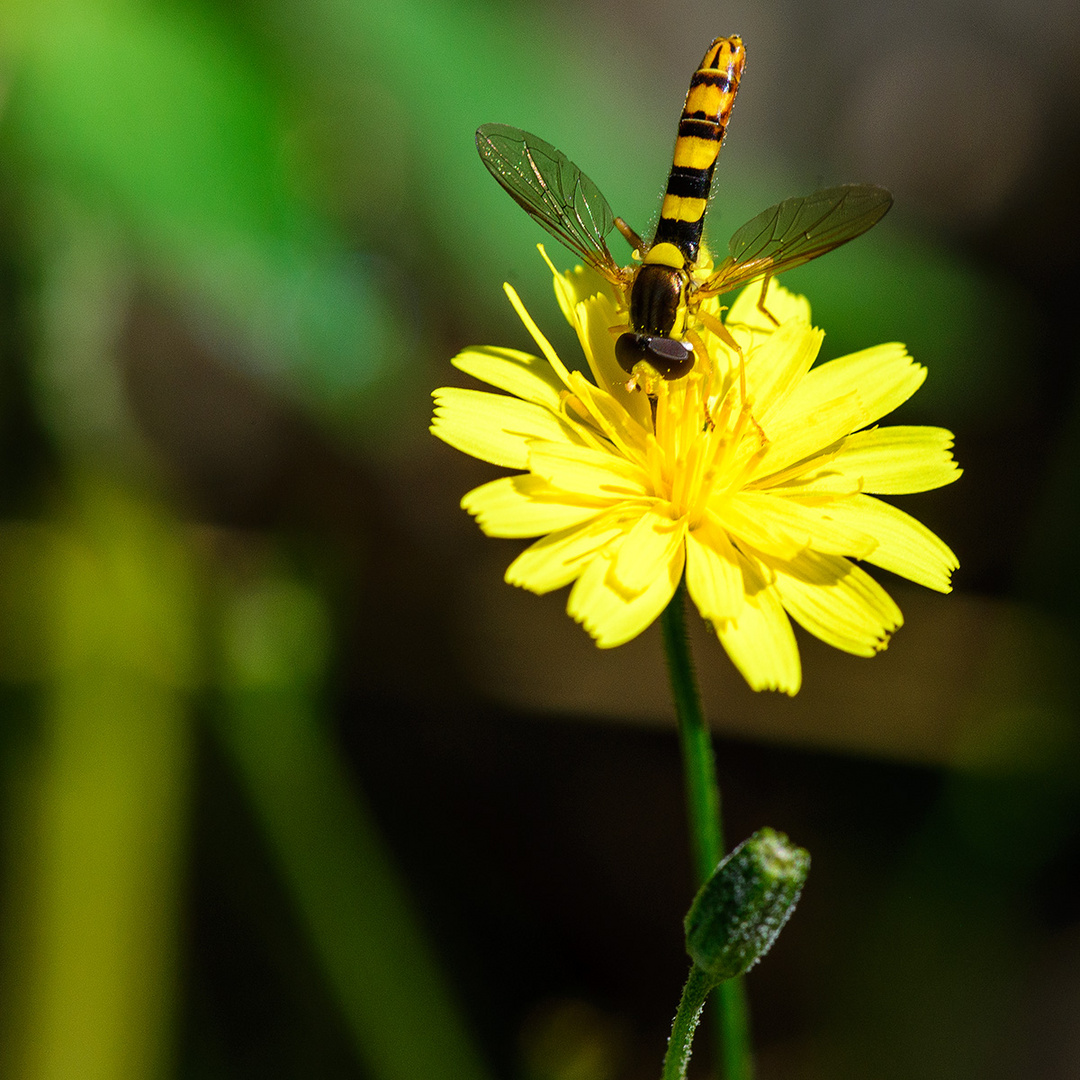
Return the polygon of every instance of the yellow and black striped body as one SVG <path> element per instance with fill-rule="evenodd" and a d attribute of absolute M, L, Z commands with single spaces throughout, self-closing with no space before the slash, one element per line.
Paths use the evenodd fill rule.
<path fill-rule="evenodd" d="M 631 379 L 626 386 L 644 387 L 651 397 L 656 375 L 667 380 L 681 379 L 695 368 L 695 348 L 706 350 L 699 330 L 707 328 L 741 356 L 737 342 L 702 302 L 760 280 L 759 312 L 776 323 L 764 304 L 770 280 L 856 238 L 879 221 L 893 203 L 886 189 L 867 184 L 841 185 L 779 202 L 750 219 L 729 238 L 727 254 L 711 267 L 700 265 L 703 226 L 716 163 L 745 66 L 745 50 L 739 36 L 714 39 L 692 78 L 680 119 L 671 169 L 658 225 L 649 245 L 621 218 L 617 217 L 595 184 L 559 150 L 530 133 L 501 124 L 484 124 L 476 131 L 477 152 L 493 177 L 533 219 L 577 255 L 614 287 L 620 306 L 625 302 L 628 326 L 615 340 L 616 360 Z M 613 226 L 633 246 L 635 265 L 619 265 L 605 242 Z M 740 361 L 740 385 L 744 391 L 745 376 Z"/>
<path fill-rule="evenodd" d="M 724 138 L 745 63 L 745 51 L 740 37 L 717 38 L 710 47 L 697 71 L 693 75 L 680 119 L 672 166 L 653 246 L 663 243 L 673 244 L 683 255 L 688 266 L 697 260 L 705 213 L 717 157 Z"/>
<path fill-rule="evenodd" d="M 740 37 L 715 39 L 693 76 L 680 119 L 672 167 L 655 237 L 634 277 L 629 296 L 629 331 L 616 340 L 616 358 L 628 374 L 643 360 L 667 380 L 687 375 L 695 363 L 692 347 L 684 340 L 689 312 L 690 271 L 697 260 L 713 173 L 745 64 L 745 52 Z"/>

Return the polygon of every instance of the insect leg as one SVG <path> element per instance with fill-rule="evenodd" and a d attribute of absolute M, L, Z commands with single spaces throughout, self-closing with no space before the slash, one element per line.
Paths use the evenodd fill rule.
<path fill-rule="evenodd" d="M 779 322 L 765 306 L 765 302 L 768 290 L 769 283 L 771 279 L 769 274 L 765 274 L 762 280 L 762 289 L 756 306 L 774 325 L 779 326 Z"/>
<path fill-rule="evenodd" d="M 613 219 L 616 227 L 621 234 L 636 252 L 644 252 L 646 245 L 642 239 L 628 224 L 625 220 L 617 216 Z"/>
<path fill-rule="evenodd" d="M 715 334 L 730 348 L 735 351 L 739 359 L 739 383 L 741 400 L 745 405 L 747 397 L 744 353 L 736 340 L 728 330 L 721 320 L 700 309 L 696 313 L 697 317 L 705 327 Z"/>
<path fill-rule="evenodd" d="M 697 361 L 711 374 L 712 366 L 710 357 L 703 341 L 699 334 L 692 330 L 686 333 L 686 338 L 693 348 Z"/>

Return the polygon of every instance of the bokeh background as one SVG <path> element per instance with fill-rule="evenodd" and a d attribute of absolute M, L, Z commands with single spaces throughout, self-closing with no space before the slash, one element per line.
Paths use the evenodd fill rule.
<path fill-rule="evenodd" d="M 502 4 L 495 0 L 2 0 L 0 29 L 0 1073 L 20 1080 L 282 1078 L 629 1080 L 656 1076 L 685 969 L 680 922 L 692 894 L 676 743 L 656 634 L 604 654 L 563 614 L 564 595 L 536 599 L 500 582 L 519 545 L 483 539 L 456 502 L 493 472 L 429 437 L 430 388 L 464 380 L 447 363 L 467 343 L 532 347 L 500 291 L 510 280 L 566 357 L 577 353 L 533 244 L 547 237 L 492 183 L 472 147 L 477 124 L 497 120 L 536 131 L 577 160 L 639 232 L 655 221 L 687 78 L 714 35 L 741 32 L 750 57 L 707 219 L 716 241 L 779 198 L 857 179 L 889 186 L 897 205 L 870 235 L 785 279 L 810 297 L 830 355 L 902 339 L 931 375 L 897 419 L 950 426 L 966 473 L 955 487 L 902 501 L 956 549 L 962 566 L 948 598 L 888 580 L 908 619 L 886 654 L 866 662 L 801 639 L 806 686 L 796 700 L 749 694 L 708 635 L 695 636 L 733 843 L 767 823 L 813 851 L 813 871 L 798 914 L 749 982 L 761 1080 L 1061 1078 L 1080 1076 L 1080 820 L 1077 332 L 1080 16 L 1072 0 L 926 4 L 873 1 Z"/>

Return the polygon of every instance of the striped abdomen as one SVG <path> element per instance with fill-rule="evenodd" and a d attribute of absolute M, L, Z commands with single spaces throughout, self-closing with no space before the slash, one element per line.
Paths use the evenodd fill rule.
<path fill-rule="evenodd" d="M 653 244 L 670 243 L 679 249 L 689 265 L 697 258 L 714 167 L 725 133 L 745 63 L 745 51 L 740 37 L 717 38 L 709 48 L 698 70 L 694 73 L 680 120 L 674 156 L 660 218 Z"/>

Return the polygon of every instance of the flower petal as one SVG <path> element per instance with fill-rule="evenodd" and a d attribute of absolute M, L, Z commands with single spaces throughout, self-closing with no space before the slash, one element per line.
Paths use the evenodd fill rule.
<path fill-rule="evenodd" d="M 926 369 L 914 361 L 901 343 L 885 343 L 827 362 L 809 372 L 790 403 L 791 412 L 797 413 L 813 410 L 823 404 L 856 392 L 862 402 L 866 418 L 859 426 L 864 426 L 881 418 L 907 400 L 922 384 L 926 376 Z"/>
<path fill-rule="evenodd" d="M 854 433 L 847 438 L 829 466 L 830 470 L 840 470 L 848 476 L 860 478 L 864 492 L 878 494 L 903 494 L 930 490 L 954 482 L 962 472 L 951 454 L 954 438 L 952 433 L 943 428 L 924 426 L 891 426 Z"/>
<path fill-rule="evenodd" d="M 798 474 L 802 470 L 790 468 L 804 461 L 809 468 L 810 460 L 823 454 L 831 455 L 838 448 L 840 440 L 859 426 L 864 410 L 858 395 L 853 393 L 827 403 L 812 411 L 802 415 L 798 424 L 790 424 L 790 402 L 780 425 L 774 420 L 766 434 L 768 445 L 765 452 L 761 454 L 750 478 L 750 482 L 763 487 L 771 486 L 774 477 L 783 473 Z M 751 445 L 744 454 L 747 458 L 753 449 Z"/>
<path fill-rule="evenodd" d="M 766 490 L 775 495 L 797 497 L 807 505 L 831 502 L 837 498 L 851 496 L 862 492 L 862 478 L 833 468 L 832 463 L 842 444 L 834 444 L 830 451 L 816 455 L 808 461 L 802 461 L 778 473 L 754 482 L 751 490 Z"/>
<path fill-rule="evenodd" d="M 753 690 L 777 690 L 793 696 L 801 687 L 801 666 L 794 634 L 775 587 L 766 585 L 764 575 L 756 565 L 740 552 L 740 561 L 743 569 L 745 600 L 737 617 L 713 623 L 713 627 L 730 658 Z"/>
<path fill-rule="evenodd" d="M 579 300 L 588 294 L 584 280 L 585 268 L 577 265 L 572 271 L 562 272 L 557 269 L 547 254 L 544 244 L 538 242 L 537 247 L 543 259 L 547 264 L 552 273 L 554 290 L 559 307 L 568 323 L 574 326 L 574 309 Z"/>
<path fill-rule="evenodd" d="M 620 316 L 613 284 L 591 267 L 579 265 L 565 272 L 558 271 L 548 256 L 543 245 L 538 244 L 541 255 L 552 272 L 556 298 L 567 322 L 575 329 L 596 385 L 614 397 L 622 407 L 644 427 L 649 418 L 648 402 L 644 395 L 626 390 L 627 377 L 615 359 L 613 327 L 622 326 L 625 330 L 627 322 L 625 311 Z"/>
<path fill-rule="evenodd" d="M 563 385 L 546 360 L 515 349 L 486 346 L 466 348 L 450 362 L 461 371 L 517 397 L 544 407 L 559 414 Z"/>
<path fill-rule="evenodd" d="M 911 358 L 903 343 L 885 343 L 828 362 L 810 372 L 801 389 L 806 401 L 828 400 L 856 391 L 863 400 L 869 416 L 867 423 L 875 421 L 893 410 L 909 398 L 925 381 L 926 369 Z"/>
<path fill-rule="evenodd" d="M 539 594 L 544 594 L 568 584 L 578 577 L 597 551 L 628 531 L 636 515 L 628 521 L 625 513 L 616 512 L 605 514 L 587 523 L 549 534 L 536 541 L 516 558 L 506 570 L 505 582 Z"/>
<path fill-rule="evenodd" d="M 784 323 L 752 350 L 746 358 L 746 376 L 748 396 L 760 425 L 768 432 L 770 418 L 778 413 L 810 369 L 819 351 L 825 333 L 796 319 Z"/>
<path fill-rule="evenodd" d="M 508 283 L 504 283 L 504 291 L 525 327 L 556 375 L 565 385 L 569 386 L 569 372 L 546 337 L 540 330 L 536 323 L 528 312 L 515 289 Z"/>
<path fill-rule="evenodd" d="M 858 495 L 834 504 L 832 512 L 834 518 L 875 536 L 879 544 L 864 560 L 934 590 L 946 593 L 951 591 L 950 574 L 960 565 L 953 551 L 929 529 L 914 518 L 889 504 L 867 495 Z"/>
<path fill-rule="evenodd" d="M 652 427 L 649 402 L 644 392 L 627 390 L 627 376 L 618 364 L 614 351 L 615 336 L 611 332 L 611 328 L 626 323 L 625 315 L 621 316 L 609 296 L 602 293 L 582 300 L 576 305 L 573 322 L 591 371 L 598 386 L 606 390 L 643 430 Z"/>
<path fill-rule="evenodd" d="M 471 490 L 461 499 L 461 507 L 476 518 L 479 526 L 486 535 L 507 538 L 531 537 L 567 528 L 589 520 L 603 512 L 605 505 L 553 487 L 540 477 L 524 474 L 495 480 Z"/>
<path fill-rule="evenodd" d="M 646 460 L 648 452 L 648 441 L 652 431 L 652 420 L 651 411 L 644 394 L 636 395 L 643 402 L 648 416 L 647 427 L 640 423 L 632 412 L 628 412 L 622 400 L 629 393 L 624 390 L 622 397 L 616 397 L 593 385 L 579 372 L 573 372 L 570 377 L 572 389 L 576 398 L 600 431 L 614 446 L 617 451 L 630 460 L 641 463 Z"/>
<path fill-rule="evenodd" d="M 738 344 L 745 358 L 768 343 L 779 327 L 794 322 L 810 328 L 810 306 L 806 299 L 783 288 L 775 277 L 768 281 L 767 307 L 772 318 L 762 312 L 758 306 L 762 288 L 761 282 L 753 282 L 741 291 L 723 322 L 729 334 Z M 705 343 L 716 376 L 713 393 L 722 398 L 720 387 L 733 387 L 738 376 L 740 357 L 725 340 L 705 326 L 699 328 L 699 335 Z M 706 316 L 717 321 L 725 309 L 715 295 L 700 301 L 697 309 L 703 323 Z M 760 403 L 766 400 L 760 391 L 752 398 Z M 760 372 L 767 365 L 759 365 Z M 701 280 L 707 280 L 707 272 Z"/>
<path fill-rule="evenodd" d="M 675 557 L 642 593 L 629 594 L 619 587 L 611 573 L 612 559 L 606 551 L 597 554 L 573 586 L 567 604 L 567 613 L 581 624 L 601 648 L 616 647 L 637 636 L 655 620 L 668 604 L 682 575 L 684 565 L 683 546 L 678 546 Z"/>
<path fill-rule="evenodd" d="M 871 656 L 885 647 L 890 634 L 903 623 L 901 611 L 887 593 L 873 578 L 844 558 L 805 552 L 794 560 L 771 564 L 776 576 L 775 587 L 787 612 L 805 629 L 833 647 L 860 656 Z"/>
<path fill-rule="evenodd" d="M 876 421 L 910 397 L 925 379 L 926 370 L 912 361 L 903 345 L 893 343 L 879 346 L 826 363 L 810 370 L 764 430 L 771 445 L 754 472 L 754 479 L 765 478 L 798 461 L 811 457 L 847 435 Z"/>
<path fill-rule="evenodd" d="M 568 323 L 574 326 L 574 310 L 578 302 L 599 293 L 604 294 L 612 294 L 611 283 L 591 267 L 578 265 L 564 272 L 557 269 L 547 254 L 544 244 L 538 242 L 537 247 L 543 259 L 553 274 L 554 289 L 558 303 Z"/>
<path fill-rule="evenodd" d="M 729 532 L 756 549 L 777 558 L 790 558 L 805 549 L 811 548 L 825 553 L 865 557 L 876 548 L 877 540 L 869 530 L 860 528 L 846 519 L 838 520 L 833 511 L 838 502 L 834 501 L 824 505 L 807 505 L 794 498 L 781 497 L 765 491 L 743 491 L 722 500 L 714 500 L 709 506 Z"/>
<path fill-rule="evenodd" d="M 734 618 L 741 610 L 744 599 L 743 576 L 737 554 L 726 533 L 708 513 L 700 524 L 687 532 L 687 553 L 686 580 L 689 593 L 703 618 L 711 621 Z"/>
<path fill-rule="evenodd" d="M 641 593 L 674 562 L 683 560 L 682 554 L 675 553 L 683 547 L 686 531 L 686 518 L 672 519 L 670 509 L 653 506 L 646 510 L 630 530 L 619 547 L 609 575 L 628 593 Z"/>
<path fill-rule="evenodd" d="M 546 408 L 514 397 L 463 388 L 445 387 L 434 391 L 435 409 L 430 429 L 433 434 L 455 448 L 480 459 L 505 467 L 523 469 L 528 467 L 529 447 L 534 440 L 580 445 L 581 439 L 571 426 Z"/>
<path fill-rule="evenodd" d="M 773 333 L 777 326 L 760 310 L 759 303 L 762 287 L 760 282 L 752 282 L 741 291 L 731 306 L 725 321 L 730 326 L 743 326 L 761 333 Z M 780 325 L 792 319 L 796 319 L 808 325 L 812 322 L 809 302 L 804 296 L 793 293 L 782 286 L 776 277 L 769 279 L 765 306 Z"/>
<path fill-rule="evenodd" d="M 649 495 L 648 478 L 644 470 L 613 452 L 555 442 L 537 442 L 530 445 L 528 463 L 530 470 L 557 488 L 607 502 L 626 499 L 638 499 Z"/>

